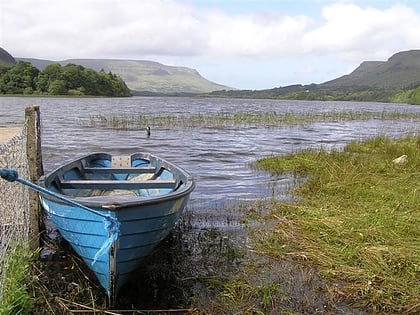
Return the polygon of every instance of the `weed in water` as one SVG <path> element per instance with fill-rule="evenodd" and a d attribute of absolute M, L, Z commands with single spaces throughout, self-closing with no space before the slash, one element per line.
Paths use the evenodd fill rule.
<path fill-rule="evenodd" d="M 91 127 L 103 127 L 126 130 L 144 128 L 148 126 L 155 127 L 174 127 L 188 129 L 197 127 L 228 128 L 248 126 L 267 127 L 277 127 L 287 125 L 300 125 L 317 122 L 360 120 L 420 120 L 420 114 L 414 113 L 382 112 L 383 113 L 361 112 L 348 111 L 350 112 L 331 112 L 318 114 L 313 112 L 301 113 L 252 112 L 242 112 L 228 113 L 224 112 L 186 115 L 148 116 L 142 115 L 125 116 L 117 115 L 106 116 L 102 115 L 92 116 L 89 120 L 83 123 Z"/>

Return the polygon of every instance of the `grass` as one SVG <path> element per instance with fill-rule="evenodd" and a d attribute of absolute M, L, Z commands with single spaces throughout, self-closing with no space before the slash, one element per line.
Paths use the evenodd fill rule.
<path fill-rule="evenodd" d="M 186 115 L 167 115 L 157 116 L 135 115 L 128 116 L 120 115 L 99 115 L 90 117 L 84 124 L 90 127 L 106 127 L 118 129 L 131 129 L 146 128 L 147 126 L 156 127 L 180 127 L 184 128 L 205 127 L 232 127 L 251 126 L 275 127 L 283 125 L 300 125 L 308 123 L 334 121 L 363 120 L 370 120 L 374 119 L 383 120 L 420 120 L 420 114 L 416 113 L 385 112 L 377 113 L 358 111 L 349 111 L 350 112 L 302 113 L 291 113 L 261 112 L 244 112 L 228 113 L 224 112 Z"/>
<path fill-rule="evenodd" d="M 294 192 L 301 198 L 297 203 L 278 203 L 270 216 L 281 219 L 269 236 L 259 240 L 257 247 L 259 251 L 276 258 L 292 257 L 300 263 L 314 265 L 325 279 L 339 283 L 342 298 L 353 305 L 374 313 L 399 313 L 414 314 L 420 312 L 420 228 L 420 137 L 408 137 L 400 140 L 378 137 L 364 142 L 352 142 L 342 152 L 336 151 L 330 152 L 309 150 L 284 156 L 265 158 L 256 162 L 256 167 L 270 171 L 274 174 L 285 173 L 294 173 L 298 176 L 309 176 L 308 180 Z M 408 155 L 408 162 L 404 164 L 395 164 L 391 161 L 402 154 Z"/>
<path fill-rule="evenodd" d="M 247 236 L 246 254 L 252 256 L 236 260 L 229 257 L 245 255 L 242 249 L 235 254 L 230 254 L 235 249 L 228 248 L 226 259 L 211 265 L 215 255 L 211 249 L 223 247 L 224 234 L 220 234 L 205 242 L 203 232 L 199 238 L 203 245 L 203 258 L 211 271 L 201 270 L 198 276 L 186 278 L 182 268 L 171 274 L 173 265 L 180 265 L 180 261 L 171 257 L 167 263 L 169 268 L 162 270 L 152 263 L 144 264 L 159 271 L 148 270 L 138 272 L 156 278 L 159 273 L 168 280 L 162 289 L 145 281 L 145 292 L 132 291 L 134 295 L 143 299 L 153 301 L 147 294 L 155 294 L 161 289 L 166 297 L 166 288 L 175 286 L 173 278 L 180 277 L 184 287 L 175 289 L 186 295 L 185 301 L 177 300 L 177 308 L 186 307 L 193 314 L 228 314 L 275 314 L 336 313 L 335 303 L 344 302 L 373 314 L 417 314 L 420 309 L 418 298 L 420 294 L 420 233 L 418 228 L 420 219 L 419 173 L 420 167 L 420 137 L 408 137 L 400 140 L 378 137 L 364 142 L 352 142 L 342 151 L 320 151 L 308 150 L 284 156 L 266 158 L 258 161 L 255 166 L 277 174 L 292 174 L 309 179 L 294 192 L 298 197 L 295 203 L 278 202 L 273 204 L 262 201 L 238 211 L 249 214 L 249 219 L 243 221 L 256 231 Z M 90 281 L 85 270 L 79 268 L 84 264 L 71 255 L 63 258 L 63 262 L 51 260 L 38 276 L 40 282 L 35 297 L 34 314 L 65 314 L 106 308 L 101 288 Z M 189 294 L 202 286 L 207 286 L 204 302 Z M 402 154 L 408 155 L 408 163 L 396 165 L 391 161 Z M 227 276 L 219 270 L 228 265 L 234 266 L 235 274 Z M 23 291 L 12 289 L 10 296 L 24 296 Z M 26 301 L 14 298 L 8 301 Z M 19 314 L 14 308 L 11 313 Z"/>
<path fill-rule="evenodd" d="M 30 270 L 31 264 L 34 260 L 35 253 L 31 253 L 26 247 L 21 244 L 17 244 L 16 246 L 12 247 L 8 250 L 8 259 L 6 263 L 5 273 L 3 276 L 3 285 L 0 294 L 0 314 L 28 314 L 32 308 L 34 303 L 33 299 L 28 291 L 28 284 L 32 282 Z"/>

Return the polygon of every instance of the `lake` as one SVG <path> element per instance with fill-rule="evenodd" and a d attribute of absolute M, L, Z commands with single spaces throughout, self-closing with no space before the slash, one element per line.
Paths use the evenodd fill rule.
<path fill-rule="evenodd" d="M 137 151 L 147 151 L 162 157 L 182 167 L 192 174 L 197 183 L 195 191 L 192 193 L 188 209 L 194 212 L 199 226 L 218 228 L 226 228 L 226 219 L 232 224 L 234 215 L 228 213 L 226 205 L 266 198 L 287 198 L 288 189 L 295 184 L 295 178 L 286 176 L 272 177 L 265 173 L 253 170 L 248 164 L 262 157 L 279 154 L 285 154 L 308 148 L 339 149 L 352 140 L 358 140 L 382 134 L 397 137 L 420 132 L 420 121 L 355 120 L 307 123 L 302 125 L 286 125 L 275 127 L 249 125 L 231 126 L 212 126 L 188 128 L 181 126 L 153 127 L 149 138 L 144 127 L 133 130 L 117 130 L 105 127 L 91 127 L 88 122 L 98 114 L 109 116 L 174 116 L 200 114 L 245 112 L 254 113 L 262 112 L 289 113 L 313 113 L 320 114 L 329 112 L 420 113 L 420 106 L 401 104 L 354 102 L 330 102 L 308 101 L 167 97 L 97 98 L 62 98 L 0 97 L 0 124 L 22 123 L 24 119 L 24 110 L 26 106 L 40 105 L 42 133 L 42 144 L 44 169 L 47 172 L 58 166 L 64 161 L 92 152 L 104 151 L 119 154 L 127 154 Z M 213 219 L 207 220 L 210 215 Z"/>
<path fill-rule="evenodd" d="M 306 123 L 299 125 L 281 125 L 277 127 L 257 126 L 252 124 L 235 126 L 207 126 L 188 128 L 181 126 L 153 127 L 149 138 L 144 128 L 129 130 L 117 130 L 107 127 L 91 127 L 88 121 L 99 114 L 107 116 L 174 116 L 200 114 L 247 112 L 252 113 L 264 112 L 287 113 L 314 113 L 319 114 L 331 112 L 410 113 L 420 113 L 420 106 L 401 104 L 354 102 L 336 102 L 236 99 L 165 97 L 97 98 L 13 97 L 0 97 L 0 124 L 23 123 L 25 106 L 40 105 L 42 133 L 42 143 L 44 170 L 48 172 L 65 161 L 92 152 L 104 151 L 119 154 L 127 154 L 137 151 L 147 151 L 162 157 L 182 167 L 192 174 L 198 184 L 191 196 L 188 209 L 194 212 L 200 225 L 215 227 L 226 227 L 226 215 L 231 225 L 232 219 L 226 211 L 226 205 L 272 197 L 287 198 L 288 189 L 296 184 L 294 178 L 286 176 L 272 177 L 265 173 L 253 170 L 248 164 L 262 157 L 279 154 L 285 154 L 308 148 L 340 149 L 351 140 L 358 140 L 382 134 L 397 137 L 420 132 L 420 121 L 356 120 Z M 200 218 L 209 216 L 214 218 L 204 222 Z"/>
<path fill-rule="evenodd" d="M 381 113 L 385 112 L 420 113 L 420 106 L 397 104 L 354 102 L 335 102 L 196 98 L 144 97 L 117 98 L 54 98 L 0 97 L 0 124 L 15 123 L 22 123 L 24 118 L 24 107 L 39 104 L 41 113 L 43 162 L 46 172 L 56 167 L 66 160 L 94 151 L 104 151 L 121 154 L 137 151 L 149 151 L 179 165 L 189 171 L 197 181 L 197 187 L 192 196 L 190 204 L 199 203 L 201 208 L 209 204 L 215 205 L 232 201 L 241 201 L 269 197 L 273 194 L 273 184 L 288 186 L 289 182 L 287 178 L 274 179 L 261 172 L 256 172 L 249 167 L 249 163 L 268 155 L 284 154 L 307 148 L 340 148 L 350 141 L 362 139 L 381 134 L 397 137 L 412 133 L 418 133 L 420 129 L 420 122 L 370 120 L 364 121 L 339 121 L 270 127 L 248 125 L 228 127 L 208 127 L 185 128 L 178 126 L 152 128 L 151 136 L 147 137 L 146 131 L 140 128 L 136 130 L 116 130 L 104 127 L 90 127 L 87 122 L 96 115 L 148 116 L 167 115 L 181 115 L 246 112 L 307 113 L 346 112 L 351 111 Z"/>
<path fill-rule="evenodd" d="M 118 130 L 108 127 L 93 127 L 89 122 L 98 114 L 106 116 L 186 116 L 196 114 L 229 113 L 243 112 L 252 113 L 267 112 L 304 114 L 311 113 L 320 114 L 332 112 L 409 113 L 420 114 L 420 106 L 401 104 L 270 100 L 154 97 L 110 98 L 60 98 L 0 97 L 0 124 L 23 124 L 25 107 L 39 104 L 41 115 L 43 160 L 45 172 L 49 171 L 66 161 L 94 151 L 105 151 L 121 155 L 139 151 L 147 151 L 164 158 L 182 167 L 193 175 L 197 184 L 186 210 L 175 243 L 169 244 L 170 251 L 163 251 L 154 256 L 152 263 L 145 262 L 143 271 L 138 273 L 138 277 L 149 275 L 146 279 L 134 280 L 137 284 L 126 289 L 128 304 L 135 303 L 142 307 L 167 307 L 168 296 L 177 296 L 175 306 L 183 305 L 184 291 L 199 290 L 199 296 L 204 296 L 205 285 L 196 285 L 202 279 L 220 275 L 237 270 L 248 244 L 241 218 L 247 208 L 242 206 L 261 199 L 288 199 L 288 189 L 299 183 L 295 177 L 286 175 L 274 177 L 251 168 L 250 163 L 262 157 L 289 153 L 309 148 L 340 149 L 349 142 L 379 135 L 395 137 L 420 133 L 420 120 L 356 120 L 320 122 L 289 125 L 270 126 L 247 124 L 228 126 L 214 126 L 210 125 L 187 128 L 175 125 L 152 128 L 150 138 L 144 128 Z M 320 307 L 328 300 L 318 288 L 322 282 L 316 278 L 308 285 L 306 280 L 307 270 L 296 270 L 295 265 L 283 264 L 274 271 L 282 283 L 293 283 L 286 291 L 297 300 L 318 301 L 307 308 L 299 309 L 304 302 L 297 303 L 296 310 L 304 312 Z M 147 266 L 160 264 L 164 265 L 161 277 L 148 271 Z M 167 277 L 165 269 L 168 265 L 176 276 Z M 152 281 L 155 290 L 146 290 Z"/>

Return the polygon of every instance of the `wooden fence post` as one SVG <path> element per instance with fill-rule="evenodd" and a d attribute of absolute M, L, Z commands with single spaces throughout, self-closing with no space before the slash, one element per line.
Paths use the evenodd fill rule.
<path fill-rule="evenodd" d="M 39 106 L 25 107 L 25 116 L 27 132 L 26 137 L 26 149 L 28 166 L 30 181 L 36 183 L 43 174 L 43 169 L 41 145 L 40 111 Z M 37 249 L 40 244 L 40 226 L 42 226 L 42 211 L 37 192 L 36 192 L 29 188 L 29 244 L 31 249 Z"/>

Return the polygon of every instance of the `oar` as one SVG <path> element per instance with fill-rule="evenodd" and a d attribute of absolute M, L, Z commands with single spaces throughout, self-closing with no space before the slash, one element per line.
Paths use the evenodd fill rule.
<path fill-rule="evenodd" d="M 100 212 L 85 206 L 79 203 L 64 196 L 51 191 L 45 188 L 35 184 L 23 178 L 19 177 L 18 172 L 14 169 L 0 168 L 0 177 L 10 182 L 18 182 L 29 187 L 34 190 L 42 194 L 51 196 L 73 206 L 78 207 L 100 216 L 104 218 L 105 228 L 109 234 L 109 238 L 103 243 L 101 247 L 95 255 L 92 265 L 96 262 L 97 258 L 108 252 L 113 243 L 118 239 L 119 233 L 119 228 L 120 224 L 117 218 L 111 216 Z"/>

